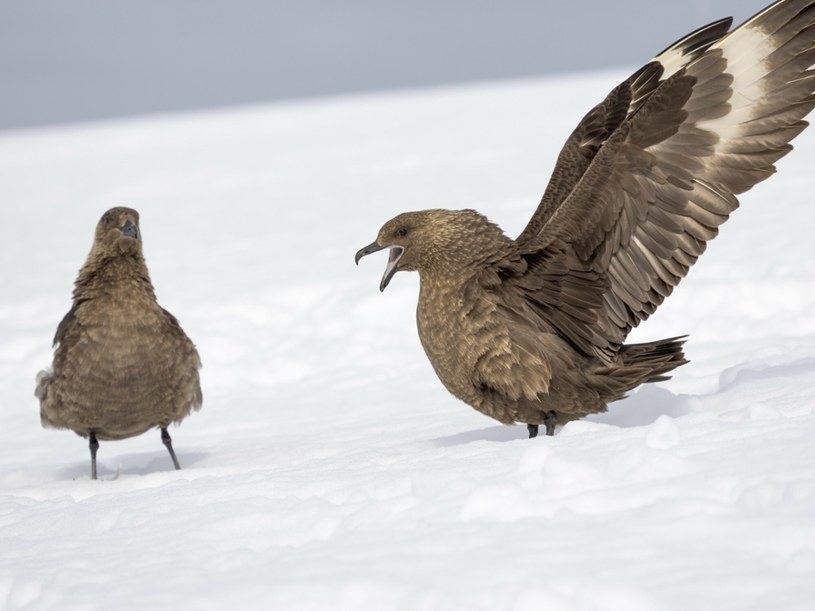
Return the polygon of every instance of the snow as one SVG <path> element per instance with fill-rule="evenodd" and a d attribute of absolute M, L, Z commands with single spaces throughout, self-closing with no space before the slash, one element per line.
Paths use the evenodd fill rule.
<path fill-rule="evenodd" d="M 687 364 L 668 382 L 646 386 L 602 415 L 570 424 L 553 436 L 527 440 L 525 426 L 502 427 L 449 396 L 435 377 L 418 343 L 414 319 L 418 277 L 399 273 L 382 295 L 377 287 L 387 256 L 371 256 L 355 268 L 353 255 L 398 211 L 433 207 L 476 207 L 516 236 L 536 205 L 561 144 L 582 115 L 625 75 L 618 72 L 306 102 L 0 134 L 0 398 L 0 609 L 468 609 L 629 610 L 811 609 L 815 590 L 815 361 L 815 207 L 812 202 L 815 131 L 804 132 L 774 178 L 741 197 L 743 204 L 673 296 L 631 336 L 635 342 L 689 333 Z M 33 392 L 35 372 L 50 363 L 53 332 L 69 306 L 73 280 L 91 245 L 94 225 L 104 209 L 125 204 L 140 211 L 146 255 L 160 303 L 178 317 L 203 357 L 204 408 L 171 431 L 183 471 L 174 471 L 157 431 L 99 447 L 100 481 L 90 481 L 88 445 L 70 432 L 41 429 Z"/>

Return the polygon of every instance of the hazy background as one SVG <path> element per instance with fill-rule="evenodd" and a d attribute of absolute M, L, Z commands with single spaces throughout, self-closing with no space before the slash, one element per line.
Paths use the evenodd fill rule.
<path fill-rule="evenodd" d="M 349 93 L 521 77 L 622 66 L 638 66 L 682 35 L 716 18 L 733 14 L 738 22 L 764 7 L 766 0 L 657 0 L 548 2 L 529 0 L 291 0 L 0 0 L 0 130 L 144 114 Z"/>

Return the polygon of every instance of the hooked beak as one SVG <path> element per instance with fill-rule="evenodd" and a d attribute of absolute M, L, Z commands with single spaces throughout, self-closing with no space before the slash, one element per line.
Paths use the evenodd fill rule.
<path fill-rule="evenodd" d="M 127 219 L 124 224 L 121 228 L 121 232 L 125 235 L 137 239 L 138 237 L 138 226 L 129 219 Z"/>
<path fill-rule="evenodd" d="M 355 262 L 357 266 L 361 258 L 368 255 L 381 250 L 385 248 L 385 247 L 378 244 L 375 240 L 374 242 L 358 251 L 355 256 Z"/>
<path fill-rule="evenodd" d="M 397 266 L 398 262 L 404 251 L 403 246 L 394 245 L 390 247 L 389 260 L 379 286 L 381 293 L 386 288 L 394 274 L 398 271 Z M 357 266 L 361 258 L 375 252 L 382 250 L 387 247 L 380 245 L 377 241 L 361 249 L 356 253 L 355 260 Z"/>

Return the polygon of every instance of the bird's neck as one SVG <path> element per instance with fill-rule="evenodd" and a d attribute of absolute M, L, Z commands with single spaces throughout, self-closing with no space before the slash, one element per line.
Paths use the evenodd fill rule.
<path fill-rule="evenodd" d="M 458 269 L 454 271 L 446 269 L 442 267 L 434 267 L 426 269 L 419 269 L 420 285 L 420 293 L 429 294 L 441 294 L 450 295 L 460 293 L 466 285 L 473 281 L 476 271 L 464 270 Z"/>
<path fill-rule="evenodd" d="M 74 297 L 84 300 L 108 296 L 124 289 L 134 295 L 143 294 L 148 298 L 154 300 L 154 293 L 146 265 L 140 252 L 133 252 L 109 257 L 103 257 L 91 256 L 81 270 L 75 284 Z"/>

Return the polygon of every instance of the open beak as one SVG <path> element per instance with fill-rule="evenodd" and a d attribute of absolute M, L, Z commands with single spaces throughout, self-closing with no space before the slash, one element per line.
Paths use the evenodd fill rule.
<path fill-rule="evenodd" d="M 379 286 L 380 291 L 384 291 L 394 274 L 398 271 L 397 266 L 399 260 L 404 252 L 404 248 L 393 244 L 390 248 L 389 260 Z M 374 241 L 373 243 L 361 249 L 356 253 L 355 262 L 358 264 L 361 258 L 370 254 L 384 249 L 386 247 L 381 245 Z"/>

